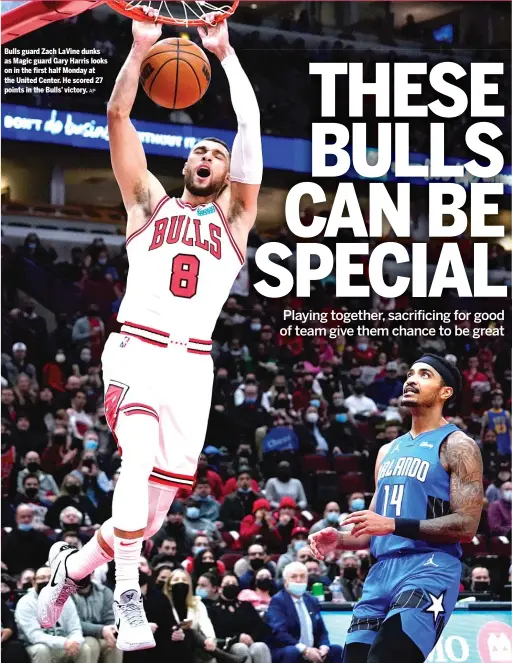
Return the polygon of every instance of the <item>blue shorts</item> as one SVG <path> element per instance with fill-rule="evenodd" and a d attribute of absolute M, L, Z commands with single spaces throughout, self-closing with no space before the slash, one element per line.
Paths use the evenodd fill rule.
<path fill-rule="evenodd" d="M 420 649 L 426 658 L 434 647 L 455 606 L 458 596 L 460 582 L 461 564 L 458 559 L 444 552 L 397 555 L 383 559 L 372 566 L 364 584 L 362 596 L 354 608 L 352 621 L 348 631 L 346 643 L 357 642 L 371 645 L 384 621 L 396 614 L 401 614 L 402 629 Z"/>

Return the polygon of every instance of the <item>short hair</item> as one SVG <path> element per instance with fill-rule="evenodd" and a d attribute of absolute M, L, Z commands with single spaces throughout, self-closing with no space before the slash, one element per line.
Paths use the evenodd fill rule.
<path fill-rule="evenodd" d="M 29 473 L 23 477 L 23 482 L 22 480 L 23 485 L 25 484 L 28 479 L 36 479 L 40 484 L 40 481 L 38 475 L 34 473 Z"/>
<path fill-rule="evenodd" d="M 283 573 L 283 579 L 286 580 L 288 579 L 289 575 L 295 571 L 302 571 L 307 574 L 307 568 L 304 563 L 300 562 L 291 562 L 284 568 Z"/>
<path fill-rule="evenodd" d="M 209 481 L 206 475 L 201 475 L 203 476 L 198 476 L 196 480 L 196 486 L 200 484 L 205 485 L 205 484 L 210 485 Z"/>
<path fill-rule="evenodd" d="M 226 142 L 221 139 L 214 137 L 203 137 L 205 138 L 201 138 L 198 142 L 202 142 L 207 141 L 215 142 L 223 146 L 227 151 L 229 156 L 231 157 L 231 150 L 229 146 Z"/>
<path fill-rule="evenodd" d="M 217 588 L 220 586 L 220 582 L 221 580 L 217 574 L 209 571 L 202 573 L 199 577 L 205 578 L 209 581 L 212 586 Z"/>

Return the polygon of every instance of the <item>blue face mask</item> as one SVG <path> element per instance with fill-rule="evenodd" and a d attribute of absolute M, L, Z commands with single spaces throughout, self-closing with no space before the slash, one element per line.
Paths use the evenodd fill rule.
<path fill-rule="evenodd" d="M 294 595 L 298 596 L 302 596 L 306 591 L 307 587 L 307 583 L 299 583 L 289 582 L 287 587 L 289 592 Z"/>
<path fill-rule="evenodd" d="M 250 488 L 238 488 L 238 492 L 243 494 L 247 494 L 251 492 L 252 489 Z"/>
<path fill-rule="evenodd" d="M 294 542 L 293 547 L 294 551 L 297 553 L 308 544 L 306 543 L 308 542 L 301 540 Z"/>
<path fill-rule="evenodd" d="M 339 521 L 340 514 L 337 512 L 332 511 L 327 513 L 326 520 L 330 523 L 338 523 Z"/>
<path fill-rule="evenodd" d="M 364 352 L 365 351 L 368 349 L 368 344 L 366 343 L 362 343 L 358 344 L 358 349 Z"/>
<path fill-rule="evenodd" d="M 32 523 L 19 523 L 18 526 L 18 530 L 21 531 L 29 531 L 33 529 L 33 527 Z"/>
<path fill-rule="evenodd" d="M 196 546 L 192 548 L 192 552 L 194 556 L 206 550 L 206 547 L 202 546 Z"/>
<path fill-rule="evenodd" d="M 365 502 L 363 498 L 356 498 L 351 501 L 350 505 L 352 510 L 354 511 L 358 511 L 363 510 L 365 506 Z"/>
<path fill-rule="evenodd" d="M 90 451 L 96 451 L 99 445 L 98 446 L 98 441 L 97 441 L 93 439 L 90 439 L 85 441 L 84 445 L 84 449 Z"/>
<path fill-rule="evenodd" d="M 259 323 L 252 323 L 250 326 L 251 330 L 256 332 L 261 330 L 261 324 Z"/>
<path fill-rule="evenodd" d="M 201 496 L 195 495 L 195 499 L 196 499 L 203 502 L 206 501 L 208 501 L 210 498 L 210 496 Z"/>
<path fill-rule="evenodd" d="M 194 519 L 198 519 L 200 515 L 200 511 L 198 507 L 187 507 L 186 512 L 187 519 L 188 518 L 194 520 Z"/>
<path fill-rule="evenodd" d="M 28 248 L 32 250 L 36 250 L 34 249 L 37 248 L 37 244 L 34 242 L 29 242 L 28 244 Z"/>
<path fill-rule="evenodd" d="M 208 590 L 205 590 L 207 589 L 201 587 L 197 587 L 194 594 L 202 599 L 207 599 L 208 597 Z"/>
<path fill-rule="evenodd" d="M 320 404 L 320 400 L 316 399 L 314 399 L 310 401 L 310 405 L 315 406 L 313 407 L 319 408 L 321 403 Z"/>
<path fill-rule="evenodd" d="M 249 404 L 253 404 L 256 403 L 257 399 L 256 397 L 246 397 L 245 400 L 245 402 Z"/>
<path fill-rule="evenodd" d="M 335 415 L 335 420 L 340 423 L 345 423 L 348 419 L 348 417 L 346 413 L 339 413 Z"/>

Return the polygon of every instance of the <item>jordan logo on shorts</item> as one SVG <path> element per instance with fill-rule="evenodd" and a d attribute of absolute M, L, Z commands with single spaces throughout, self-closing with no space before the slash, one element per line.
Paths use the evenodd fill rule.
<path fill-rule="evenodd" d="M 424 564 L 424 566 L 433 566 L 438 567 L 439 565 L 434 562 L 434 553 Z"/>

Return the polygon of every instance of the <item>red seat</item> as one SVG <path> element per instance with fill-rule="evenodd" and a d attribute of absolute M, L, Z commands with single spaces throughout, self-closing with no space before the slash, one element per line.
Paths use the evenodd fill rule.
<path fill-rule="evenodd" d="M 492 537 L 490 541 L 490 553 L 495 555 L 507 557 L 510 555 L 510 543 L 506 537 L 502 537 L 505 541 L 501 541 L 501 537 Z"/>
<path fill-rule="evenodd" d="M 313 473 L 330 470 L 328 459 L 326 456 L 318 455 L 306 455 L 301 458 L 301 468 L 304 473 Z"/>
<path fill-rule="evenodd" d="M 487 539 L 483 534 L 477 534 L 472 542 L 462 544 L 463 554 L 464 557 L 471 557 L 477 555 L 482 555 L 488 553 Z"/>
<path fill-rule="evenodd" d="M 356 472 L 359 470 L 360 457 L 355 455 L 342 455 L 334 457 L 334 469 L 337 473 L 341 473 Z"/>
<path fill-rule="evenodd" d="M 223 563 L 228 571 L 233 571 L 235 563 L 242 558 L 242 555 L 237 553 L 224 553 L 218 560 Z"/>
<path fill-rule="evenodd" d="M 350 473 L 339 475 L 339 490 L 344 494 L 350 494 L 356 492 L 366 493 L 366 480 L 364 474 L 360 472 L 350 472 Z"/>

